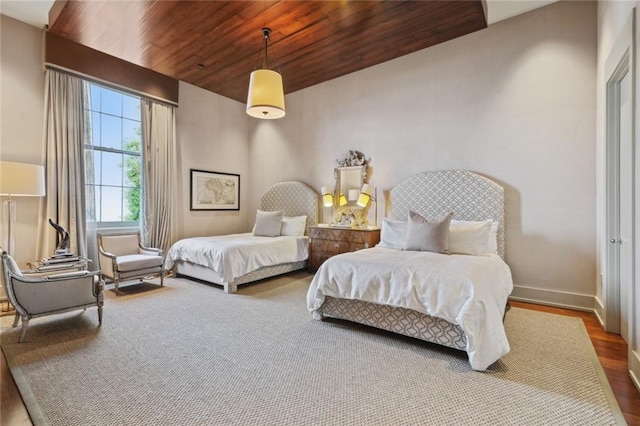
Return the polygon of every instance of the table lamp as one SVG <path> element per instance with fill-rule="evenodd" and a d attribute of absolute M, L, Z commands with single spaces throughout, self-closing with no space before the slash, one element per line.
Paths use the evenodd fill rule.
<path fill-rule="evenodd" d="M 362 187 L 360 194 L 358 198 L 357 205 L 364 208 L 368 205 L 370 201 L 377 203 L 377 192 L 377 188 L 365 183 Z M 374 209 L 375 225 L 377 229 L 377 204 Z"/>

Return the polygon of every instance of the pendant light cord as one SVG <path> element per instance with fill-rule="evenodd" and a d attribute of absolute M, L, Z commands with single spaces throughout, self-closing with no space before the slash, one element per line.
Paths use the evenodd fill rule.
<path fill-rule="evenodd" d="M 276 64 L 277 72 L 281 74 L 280 67 L 275 50 L 273 44 L 270 44 L 270 37 L 271 29 L 267 28 L 262 28 L 263 38 L 260 49 L 257 56 L 255 69 L 258 69 L 258 65 L 260 61 L 260 57 L 264 49 L 264 56 L 263 65 L 262 69 L 268 69 L 268 51 L 269 45 L 273 52 L 273 56 L 275 59 Z"/>

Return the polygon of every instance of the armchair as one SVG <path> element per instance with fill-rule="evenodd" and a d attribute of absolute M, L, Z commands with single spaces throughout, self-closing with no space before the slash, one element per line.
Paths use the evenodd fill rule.
<path fill-rule="evenodd" d="M 6 252 L 2 252 L 2 274 L 8 298 L 16 310 L 13 327 L 17 327 L 20 317 L 22 321 L 22 331 L 18 343 L 22 343 L 25 337 L 30 319 L 37 317 L 97 306 L 99 324 L 102 325 L 103 309 L 103 283 L 99 276 L 100 272 L 79 271 L 35 278 L 31 278 L 22 274 L 16 263 Z"/>
<path fill-rule="evenodd" d="M 136 279 L 142 279 L 148 276 L 160 276 L 160 286 L 163 286 L 164 270 L 164 254 L 161 249 L 144 247 L 141 241 L 140 232 L 128 233 L 113 233 L 109 234 L 97 233 L 99 264 L 103 279 L 107 278 L 115 283 L 115 291 L 118 296 L 120 282 Z"/>

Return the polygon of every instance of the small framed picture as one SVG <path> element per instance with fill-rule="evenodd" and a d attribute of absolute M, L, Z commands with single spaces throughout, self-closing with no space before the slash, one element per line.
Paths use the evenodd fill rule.
<path fill-rule="evenodd" d="M 190 210 L 194 211 L 201 210 L 240 210 L 240 175 L 191 169 L 190 172 Z"/>

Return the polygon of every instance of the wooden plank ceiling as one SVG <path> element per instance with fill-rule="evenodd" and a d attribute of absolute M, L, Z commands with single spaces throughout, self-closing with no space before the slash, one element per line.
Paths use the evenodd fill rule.
<path fill-rule="evenodd" d="M 244 103 L 247 95 L 249 74 L 259 65 L 257 59 L 262 40 L 261 27 L 272 28 L 271 38 L 283 77 L 285 93 L 289 93 L 482 29 L 487 27 L 481 0 L 391 1 L 167 1 L 63 1 L 57 16 L 50 15 L 50 31 L 89 47 Z M 276 65 L 270 60 L 269 69 Z"/>

